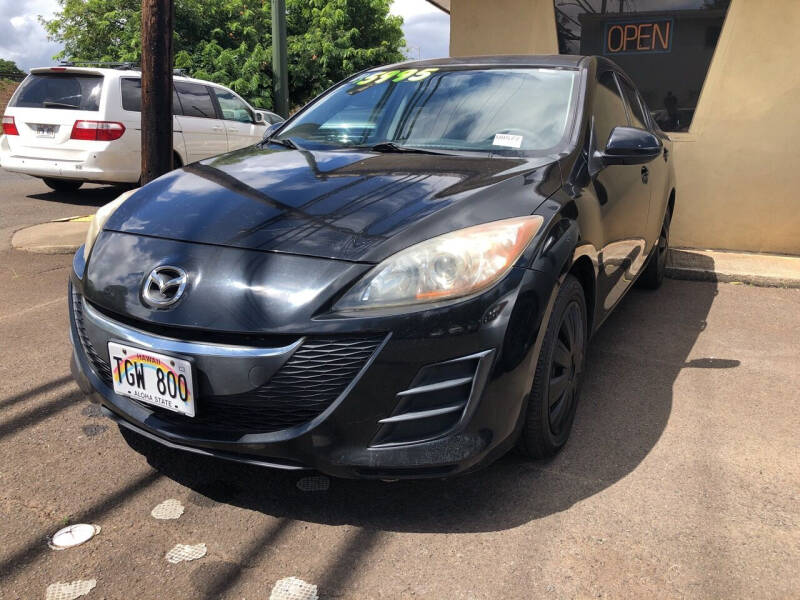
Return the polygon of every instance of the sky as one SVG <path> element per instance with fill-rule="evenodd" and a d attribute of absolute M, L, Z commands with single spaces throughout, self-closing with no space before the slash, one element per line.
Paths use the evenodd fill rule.
<path fill-rule="evenodd" d="M 15 61 L 20 68 L 26 70 L 36 66 L 46 66 L 54 63 L 51 56 L 60 50 L 59 45 L 48 41 L 46 34 L 37 19 L 37 15 L 51 16 L 58 6 L 56 0 L 0 0 L 0 58 Z"/>
<path fill-rule="evenodd" d="M 0 0 L 0 58 L 14 60 L 19 67 L 26 71 L 33 67 L 55 64 L 51 57 L 60 50 L 59 45 L 49 41 L 44 30 L 38 22 L 38 14 L 48 18 L 58 9 L 57 0 Z M 408 55 L 413 58 L 434 58 L 448 55 L 449 41 L 449 15 L 434 7 L 425 0 L 394 0 L 391 12 L 404 18 L 403 28 L 409 48 Z"/>
<path fill-rule="evenodd" d="M 425 0 L 394 0 L 392 5 L 391 12 L 404 18 L 403 30 L 408 48 L 407 54 L 412 58 L 430 59 L 449 56 L 449 44 L 450 16 Z"/>

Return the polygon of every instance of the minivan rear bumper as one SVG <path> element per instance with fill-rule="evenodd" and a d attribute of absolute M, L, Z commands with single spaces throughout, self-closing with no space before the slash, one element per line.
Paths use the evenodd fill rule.
<path fill-rule="evenodd" d="M 63 159 L 41 158 L 12 152 L 6 139 L 1 139 L 0 144 L 0 167 L 8 171 L 39 177 L 60 178 L 78 180 L 89 182 L 116 183 L 136 183 L 140 175 L 140 165 L 132 153 L 116 153 L 105 148 L 102 152 L 87 152 L 82 159 Z"/>

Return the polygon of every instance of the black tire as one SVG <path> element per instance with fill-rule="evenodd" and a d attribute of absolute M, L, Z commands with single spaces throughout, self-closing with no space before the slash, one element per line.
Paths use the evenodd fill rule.
<path fill-rule="evenodd" d="M 637 281 L 637 285 L 641 288 L 654 290 L 659 288 L 663 281 L 665 275 L 667 258 L 669 246 L 669 239 L 671 220 L 671 210 L 667 208 L 656 248 L 647 265 L 644 271 Z"/>
<path fill-rule="evenodd" d="M 82 185 L 83 181 L 65 179 L 49 178 L 43 178 L 43 182 L 49 187 L 55 191 L 64 192 L 73 192 L 78 190 Z"/>
<path fill-rule="evenodd" d="M 569 438 L 580 394 L 588 338 L 586 304 L 583 287 L 573 275 L 567 275 L 556 299 L 549 321 L 536 367 L 533 384 L 527 403 L 527 409 L 519 443 L 519 447 L 523 454 L 534 459 L 551 457 L 561 450 Z"/>

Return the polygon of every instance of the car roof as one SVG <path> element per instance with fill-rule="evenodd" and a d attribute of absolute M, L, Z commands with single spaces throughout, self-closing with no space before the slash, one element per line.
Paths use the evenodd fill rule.
<path fill-rule="evenodd" d="M 39 67 L 30 69 L 30 74 L 38 74 L 62 72 L 81 74 L 101 75 L 112 77 L 132 77 L 141 78 L 141 70 L 92 67 L 64 66 L 52 66 L 50 67 Z M 174 75 L 172 80 L 199 83 L 205 85 L 210 85 L 223 88 L 226 86 L 209 81 L 183 76 Z"/>
<path fill-rule="evenodd" d="M 400 62 L 387 66 L 410 68 L 451 67 L 478 67 L 485 66 L 489 67 L 508 66 L 542 67 L 559 68 L 582 68 L 588 59 L 593 58 L 579 55 L 488 55 L 484 56 L 453 57 Z"/>

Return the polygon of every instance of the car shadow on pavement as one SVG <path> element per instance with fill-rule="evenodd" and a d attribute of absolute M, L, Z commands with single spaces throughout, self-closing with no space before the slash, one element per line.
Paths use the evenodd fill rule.
<path fill-rule="evenodd" d="M 658 292 L 631 291 L 591 341 L 584 388 L 571 439 L 560 455 L 549 461 L 530 462 L 512 452 L 481 471 L 445 480 L 422 480 L 391 483 L 332 479 L 328 491 L 304 492 L 297 487 L 298 480 L 315 473 L 277 471 L 176 452 L 128 432 L 125 439 L 162 474 L 190 488 L 189 501 L 201 505 L 227 503 L 280 518 L 335 525 L 348 524 L 375 531 L 420 532 L 481 532 L 508 529 L 563 510 L 615 484 L 634 470 L 659 441 L 671 414 L 674 381 L 683 368 L 736 368 L 738 360 L 688 357 L 706 323 L 706 318 L 717 291 L 716 283 L 667 280 Z"/>
<path fill-rule="evenodd" d="M 27 198 L 60 204 L 93 207 L 98 207 L 112 201 L 124 191 L 129 188 L 121 186 L 94 186 L 92 187 L 83 187 L 76 191 L 70 192 L 49 191 L 27 195 Z"/>

